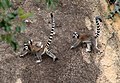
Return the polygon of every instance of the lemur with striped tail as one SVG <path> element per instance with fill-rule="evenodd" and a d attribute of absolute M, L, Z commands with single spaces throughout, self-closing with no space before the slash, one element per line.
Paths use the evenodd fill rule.
<path fill-rule="evenodd" d="M 115 20 L 114 19 L 115 14 L 116 14 L 120 15 L 120 0 L 106 0 L 108 3 L 108 8 L 110 11 L 109 15 L 106 17 L 109 19 Z M 113 4 L 114 8 L 111 12 L 110 8 L 111 10 L 110 5 L 111 5 Z"/>
<path fill-rule="evenodd" d="M 55 32 L 54 31 L 55 25 L 55 21 L 52 13 L 49 15 L 51 15 L 51 19 L 52 27 L 50 35 L 48 41 L 45 46 L 40 42 L 38 43 L 39 42 L 36 43 L 32 40 L 27 41 L 27 43 L 24 43 L 23 53 L 19 56 L 22 57 L 28 54 L 29 53 L 34 54 L 32 55 L 36 55 L 38 60 L 36 60 L 36 63 L 38 63 L 42 62 L 42 57 L 45 53 L 46 54 L 54 60 L 52 61 L 56 61 L 57 59 L 57 58 L 49 49 L 50 44 L 51 46 L 51 42 L 53 38 L 53 36 Z"/>
<path fill-rule="evenodd" d="M 92 35 L 88 33 L 79 33 L 75 32 L 73 33 L 73 37 L 71 38 L 73 38 L 72 42 L 71 49 L 73 49 L 79 46 L 80 44 L 82 46 L 84 43 L 86 46 L 86 52 L 93 52 L 91 51 L 96 52 L 100 52 L 98 48 L 97 47 L 97 40 L 95 40 L 99 37 L 100 33 L 100 24 L 98 23 L 102 22 L 102 20 L 98 15 L 95 19 L 96 23 L 96 28 L 95 35 Z"/>

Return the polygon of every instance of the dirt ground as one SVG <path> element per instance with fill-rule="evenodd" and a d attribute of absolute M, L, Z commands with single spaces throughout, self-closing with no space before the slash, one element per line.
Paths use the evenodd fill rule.
<path fill-rule="evenodd" d="M 97 63 L 96 59 L 99 59 L 101 55 L 93 54 L 82 54 L 82 52 L 81 48 L 78 48 L 74 50 L 70 50 L 70 47 L 72 39 L 72 33 L 75 31 L 81 32 L 82 31 L 86 33 L 90 32 L 91 34 L 91 28 L 94 29 L 95 27 L 94 21 L 94 17 L 100 15 L 98 6 L 99 2 L 99 0 L 60 0 L 57 9 L 54 11 L 55 15 L 55 19 L 56 25 L 55 32 L 56 32 L 51 45 L 51 50 L 58 58 L 57 62 L 53 62 L 52 59 L 46 56 L 43 57 L 43 62 L 39 64 L 35 64 L 35 57 L 33 56 L 27 56 L 24 58 L 20 58 L 19 56 L 19 52 L 17 53 L 13 53 L 12 49 L 8 45 L 3 42 L 0 43 L 0 83 L 114 83 L 116 82 L 112 82 L 106 81 L 108 82 L 102 82 L 98 81 L 99 76 L 102 75 L 102 71 L 100 67 L 100 62 L 98 61 Z M 46 43 L 51 29 L 49 21 L 50 21 L 49 10 L 47 10 L 45 4 L 41 3 L 37 3 L 33 0 L 25 0 L 20 4 L 16 4 L 16 6 L 21 6 L 23 7 L 25 11 L 30 11 L 34 12 L 34 17 L 30 19 L 33 23 L 29 24 L 25 32 L 25 33 L 22 34 L 28 38 L 23 37 L 19 36 L 18 39 L 21 45 L 22 45 L 23 41 L 27 40 L 32 38 L 33 40 L 40 41 L 44 44 Z"/>

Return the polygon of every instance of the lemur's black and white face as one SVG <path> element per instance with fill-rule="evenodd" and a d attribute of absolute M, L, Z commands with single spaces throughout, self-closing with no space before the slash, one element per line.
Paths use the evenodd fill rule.
<path fill-rule="evenodd" d="M 27 53 L 31 51 L 30 47 L 31 43 L 30 40 L 25 42 L 24 42 L 21 54 L 20 53 L 20 57 L 23 57 L 27 54 L 29 54 Z"/>
<path fill-rule="evenodd" d="M 77 38 L 78 39 L 79 38 L 79 34 L 76 32 L 73 33 L 73 38 Z"/>
<path fill-rule="evenodd" d="M 28 40 L 28 41 L 24 43 L 23 51 L 27 51 L 30 50 L 30 44 L 31 46 L 33 42 L 32 38 L 31 40 Z"/>
<path fill-rule="evenodd" d="M 71 49 L 76 48 L 79 44 L 79 34 L 76 32 L 75 31 L 72 35 L 72 40 L 71 45 Z"/>
<path fill-rule="evenodd" d="M 25 43 L 23 49 L 23 51 L 28 50 L 28 44 Z"/>

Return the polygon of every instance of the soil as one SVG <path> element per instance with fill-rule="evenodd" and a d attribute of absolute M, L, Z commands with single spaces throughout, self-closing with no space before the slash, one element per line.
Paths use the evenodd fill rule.
<path fill-rule="evenodd" d="M 101 73 L 100 62 L 95 60 L 102 56 L 100 55 L 87 53 L 83 53 L 81 48 L 79 47 L 74 50 L 70 49 L 72 38 L 72 33 L 76 31 L 79 32 L 92 33 L 92 31 L 95 27 L 95 23 L 94 20 L 95 16 L 100 15 L 99 11 L 100 9 L 98 8 L 99 0 L 59 0 L 59 3 L 54 12 L 55 16 L 55 20 L 56 24 L 55 33 L 52 43 L 50 47 L 51 51 L 59 58 L 56 62 L 51 61 L 53 60 L 47 56 L 43 56 L 43 62 L 39 64 L 35 63 L 36 58 L 33 56 L 29 55 L 24 58 L 20 58 L 19 55 L 20 52 L 14 53 L 11 48 L 6 44 L 3 42 L 0 43 L 0 83 L 104 83 L 106 82 L 102 82 L 98 81 L 99 76 L 103 73 Z M 47 9 L 44 3 L 38 2 L 34 2 L 37 0 L 26 0 L 21 2 L 21 3 L 16 1 L 18 0 L 13 0 L 15 7 L 21 6 L 26 12 L 34 12 L 34 17 L 27 20 L 29 20 L 33 21 L 27 27 L 27 28 L 24 33 L 20 34 L 23 36 L 18 36 L 18 40 L 21 46 L 23 42 L 29 39 L 32 39 L 36 41 L 40 41 L 44 44 L 46 43 L 51 30 L 50 23 L 50 15 L 49 17 L 50 10 Z M 108 81 L 106 83 L 114 83 Z"/>

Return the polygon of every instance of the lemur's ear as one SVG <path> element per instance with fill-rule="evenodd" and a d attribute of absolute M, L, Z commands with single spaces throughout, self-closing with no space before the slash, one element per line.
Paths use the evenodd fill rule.
<path fill-rule="evenodd" d="M 76 32 L 72 33 L 75 34 L 79 34 Z"/>
<path fill-rule="evenodd" d="M 24 45 L 24 46 L 28 46 L 25 42 Z"/>
<path fill-rule="evenodd" d="M 32 44 L 31 45 L 33 44 L 33 40 L 31 38 L 28 42 L 28 44 Z"/>

